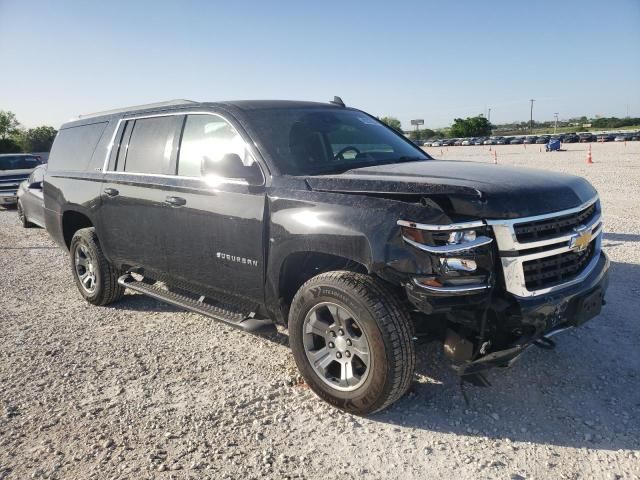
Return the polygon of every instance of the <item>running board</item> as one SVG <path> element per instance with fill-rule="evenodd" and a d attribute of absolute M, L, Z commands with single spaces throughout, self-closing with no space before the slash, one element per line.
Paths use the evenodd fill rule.
<path fill-rule="evenodd" d="M 274 323 L 271 320 L 254 318 L 255 312 L 249 312 L 250 308 L 235 308 L 226 305 L 222 306 L 204 302 L 204 296 L 197 300 L 185 295 L 167 290 L 145 282 L 136 280 L 129 274 L 125 274 L 118 279 L 118 283 L 122 286 L 164 302 L 226 323 L 234 327 L 248 332 L 259 333 L 264 333 L 276 331 Z"/>

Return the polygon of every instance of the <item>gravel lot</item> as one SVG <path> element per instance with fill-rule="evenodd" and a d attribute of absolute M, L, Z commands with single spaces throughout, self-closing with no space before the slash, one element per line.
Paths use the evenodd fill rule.
<path fill-rule="evenodd" d="M 587 177 L 599 190 L 605 207 L 606 235 L 604 245 L 612 261 L 611 284 L 603 314 L 580 329 L 557 336 L 556 351 L 530 350 L 512 369 L 489 373 L 492 388 L 465 387 L 470 403 L 466 405 L 457 380 L 434 343 L 421 349 L 416 380 L 409 395 L 386 411 L 365 419 L 341 413 L 325 405 L 303 385 L 292 385 L 296 371 L 284 331 L 269 338 L 251 336 L 198 315 L 182 311 L 139 295 L 128 294 L 123 301 L 110 307 L 93 307 L 83 301 L 74 286 L 65 252 L 55 247 L 44 230 L 19 228 L 15 211 L 0 209 L 0 479 L 47 478 L 176 478 L 447 478 L 568 478 L 640 479 L 640 151 L 640 142 L 593 144 L 594 165 L 585 165 L 586 145 L 567 145 L 568 152 L 541 153 L 538 146 L 498 146 L 498 162 L 576 173 Z M 439 158 L 493 162 L 489 147 L 453 147 L 427 150 Z"/>

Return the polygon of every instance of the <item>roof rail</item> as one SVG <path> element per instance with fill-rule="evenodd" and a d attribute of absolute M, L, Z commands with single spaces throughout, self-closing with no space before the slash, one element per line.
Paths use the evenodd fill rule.
<path fill-rule="evenodd" d="M 86 114 L 78 115 L 77 119 L 84 119 L 94 117 L 109 115 L 126 112 L 134 110 L 142 110 L 162 107 L 166 107 L 197 103 L 197 102 L 191 100 L 181 99 L 175 99 L 167 101 L 134 106 L 127 107 L 104 111 Z"/>

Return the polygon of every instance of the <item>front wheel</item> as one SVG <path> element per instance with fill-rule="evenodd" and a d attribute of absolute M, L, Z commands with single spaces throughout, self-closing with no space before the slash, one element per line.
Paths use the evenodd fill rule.
<path fill-rule="evenodd" d="M 20 200 L 18 200 L 16 207 L 19 221 L 23 228 L 31 228 L 33 225 L 27 218 Z"/>
<path fill-rule="evenodd" d="M 335 271 L 321 274 L 307 281 L 294 296 L 289 316 L 289 328 L 290 342 L 296 363 L 304 379 L 315 393 L 330 404 L 349 412 L 359 414 L 369 414 L 383 409 L 400 398 L 408 389 L 412 381 L 415 365 L 415 354 L 412 325 L 407 311 L 398 299 L 382 281 L 367 275 L 344 271 Z"/>

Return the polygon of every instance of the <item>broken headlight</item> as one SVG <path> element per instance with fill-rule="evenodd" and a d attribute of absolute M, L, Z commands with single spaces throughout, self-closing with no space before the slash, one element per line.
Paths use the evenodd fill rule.
<path fill-rule="evenodd" d="M 431 259 L 433 275 L 415 277 L 413 282 L 428 289 L 443 291 L 474 291 L 488 288 L 488 271 L 490 267 L 490 259 L 487 263 L 487 248 L 482 248 L 490 244 L 493 240 L 488 234 L 487 228 L 482 221 L 442 225 L 428 225 L 411 222 L 399 221 L 402 231 L 402 237 L 405 242 L 414 247 L 429 254 Z M 484 264 L 489 263 L 489 268 Z"/>

